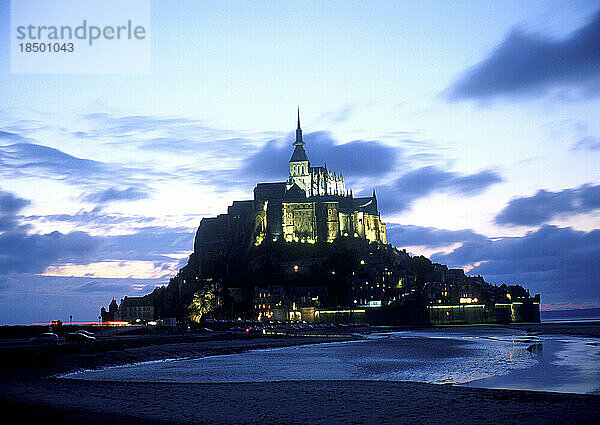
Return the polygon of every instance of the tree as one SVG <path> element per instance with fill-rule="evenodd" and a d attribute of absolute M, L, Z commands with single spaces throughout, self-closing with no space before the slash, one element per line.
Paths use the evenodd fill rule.
<path fill-rule="evenodd" d="M 427 278 L 427 276 L 433 272 L 433 266 L 430 260 L 423 256 L 416 256 L 411 258 L 410 269 L 415 276 L 418 284 L 422 287 L 422 286 Z"/>
<path fill-rule="evenodd" d="M 190 314 L 190 318 L 193 322 L 200 323 L 202 318 L 213 313 L 222 307 L 223 301 L 222 285 L 216 282 L 206 282 L 202 289 L 194 293 L 191 304 L 189 306 Z"/>

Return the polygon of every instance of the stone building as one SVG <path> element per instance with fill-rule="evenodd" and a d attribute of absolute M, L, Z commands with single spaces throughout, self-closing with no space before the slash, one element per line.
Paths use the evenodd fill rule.
<path fill-rule="evenodd" d="M 289 177 L 286 183 L 286 190 L 290 190 L 295 184 L 302 191 L 304 191 L 306 197 L 333 195 L 346 195 L 345 183 L 342 175 L 328 170 L 326 166 L 312 167 L 304 148 L 305 144 L 302 137 L 302 132 L 300 124 L 299 110 L 298 112 L 298 120 L 296 132 L 296 139 L 293 145 L 295 147 L 291 158 L 289 162 Z"/>
<path fill-rule="evenodd" d="M 155 319 L 155 309 L 151 300 L 146 297 L 129 297 L 125 296 L 121 301 L 120 305 L 118 305 L 114 297 L 109 305 L 109 310 L 107 311 L 103 306 L 101 309 L 101 319 L 103 323 L 115 322 L 128 322 L 132 323 L 139 322 L 147 322 Z"/>
<path fill-rule="evenodd" d="M 351 191 L 346 190 L 344 179 L 341 174 L 328 170 L 326 166 L 313 167 L 306 152 L 299 117 L 293 153 L 289 161 L 289 175 L 286 181 L 280 182 L 258 183 L 254 189 L 254 200 L 235 201 L 228 209 L 227 214 L 222 214 L 215 218 L 204 218 L 201 222 L 196 236 L 195 251 L 209 257 L 212 253 L 217 254 L 236 244 L 253 243 L 258 246 L 267 238 L 277 241 L 312 243 L 319 242 L 331 242 L 340 236 L 362 238 L 372 242 L 386 243 L 386 228 L 380 217 L 375 190 L 369 197 L 354 197 Z"/>
<path fill-rule="evenodd" d="M 115 321 L 115 317 L 118 313 L 118 305 L 115 299 L 113 298 L 109 305 L 109 307 L 108 312 L 103 306 L 101 309 L 101 320 L 103 323 Z"/>
<path fill-rule="evenodd" d="M 281 228 L 277 222 L 269 228 L 268 221 L 266 228 L 268 235 L 274 237 L 283 237 L 286 242 L 299 241 L 312 242 L 317 240 L 331 242 L 341 235 L 361 238 L 386 243 L 385 225 L 380 219 L 375 191 L 371 197 L 355 198 L 346 189 L 343 176 L 327 169 L 326 165 L 321 167 L 312 167 L 305 150 L 299 115 L 294 146 L 294 150 L 289 162 L 289 174 L 281 201 Z M 263 197 L 257 201 L 268 202 L 268 197 Z"/>
<path fill-rule="evenodd" d="M 143 322 L 151 321 L 155 319 L 154 306 L 150 300 L 143 297 L 129 297 L 125 296 L 121 302 L 118 310 L 115 314 L 115 319 L 120 321 L 133 323 L 138 321 Z"/>

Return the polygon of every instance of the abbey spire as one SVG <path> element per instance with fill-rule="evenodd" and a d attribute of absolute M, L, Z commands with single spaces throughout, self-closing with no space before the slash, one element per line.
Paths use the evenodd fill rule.
<path fill-rule="evenodd" d="M 302 132 L 300 123 L 299 106 L 298 107 L 298 114 L 297 123 L 296 136 L 296 140 L 294 144 L 294 146 L 304 146 L 305 144 L 303 141 L 302 136 Z"/>
<path fill-rule="evenodd" d="M 296 139 L 293 145 L 295 148 L 289 163 L 298 163 L 298 167 L 294 166 L 295 167 L 290 168 L 290 176 L 291 174 L 292 168 L 298 168 L 294 174 L 298 174 L 297 171 L 301 170 L 303 174 L 308 174 L 308 169 L 310 165 L 308 158 L 304 149 L 305 144 L 302 137 L 302 130 L 300 125 L 299 106 L 298 109 L 298 117 L 296 133 Z"/>
<path fill-rule="evenodd" d="M 293 186 L 297 186 L 300 190 L 304 191 L 307 198 L 313 196 L 343 195 L 347 194 L 343 177 L 342 175 L 329 170 L 324 166 L 312 166 L 305 151 L 298 106 L 297 117 L 297 125 L 295 142 L 293 143 L 294 149 L 289 164 L 289 176 L 286 185 L 286 190 L 290 190 Z"/>

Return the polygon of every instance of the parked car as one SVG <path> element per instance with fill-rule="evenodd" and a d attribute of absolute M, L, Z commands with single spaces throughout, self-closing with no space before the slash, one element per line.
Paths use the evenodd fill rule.
<path fill-rule="evenodd" d="M 245 328 L 245 333 L 248 335 L 263 335 L 264 331 L 262 329 L 254 327 L 248 327 L 250 328 Z"/>
<path fill-rule="evenodd" d="M 58 342 L 58 336 L 54 333 L 49 332 L 45 332 L 38 335 L 34 337 L 30 340 L 31 343 L 38 344 L 57 344 Z"/>
<path fill-rule="evenodd" d="M 76 331 L 78 332 L 74 332 L 67 334 L 66 339 L 67 342 L 86 344 L 94 343 L 97 339 L 93 336 L 89 336 L 87 333 L 83 333 L 80 331 Z"/>

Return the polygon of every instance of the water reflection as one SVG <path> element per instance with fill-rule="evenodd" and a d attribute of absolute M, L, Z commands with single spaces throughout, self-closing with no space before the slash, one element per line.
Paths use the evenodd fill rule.
<path fill-rule="evenodd" d="M 543 344 L 542 342 L 538 342 L 533 344 L 531 344 L 528 348 L 527 346 L 527 351 L 531 352 L 536 358 L 542 358 L 543 360 Z"/>
<path fill-rule="evenodd" d="M 510 389 L 523 389 L 545 391 L 600 394 L 600 349 L 595 339 L 585 338 L 570 338 L 549 336 L 542 341 L 531 345 L 527 349 L 532 355 L 536 363 L 531 368 L 515 369 L 506 374 L 501 374 L 465 383 L 466 386 Z"/>
<path fill-rule="evenodd" d="M 567 338 L 554 336 L 530 336 L 523 334 L 514 334 L 514 330 L 466 328 L 459 330 L 401 332 L 369 335 L 365 340 L 253 351 L 247 353 L 190 360 L 162 362 L 79 373 L 70 376 L 83 379 L 154 382 L 250 382 L 292 380 L 368 380 L 413 381 L 443 384 L 448 383 L 479 387 L 525 389 L 568 392 L 600 393 L 600 346 L 598 339 Z"/>

